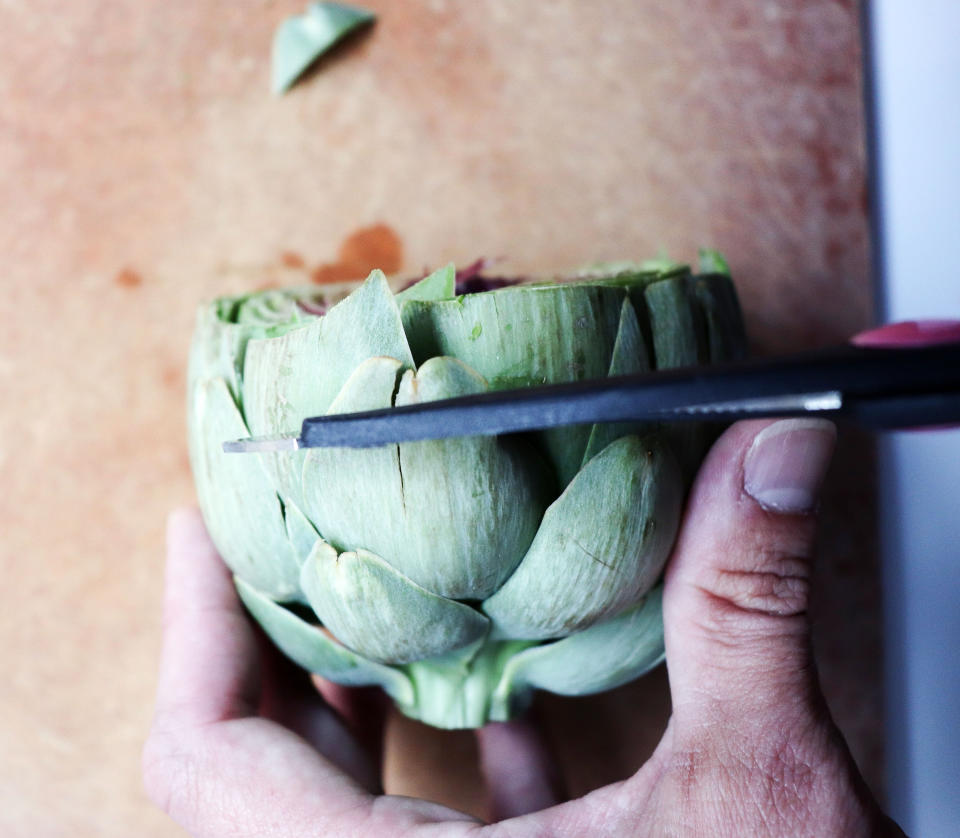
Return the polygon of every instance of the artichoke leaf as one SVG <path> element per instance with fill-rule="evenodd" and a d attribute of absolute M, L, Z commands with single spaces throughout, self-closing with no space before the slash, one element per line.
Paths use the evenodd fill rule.
<path fill-rule="evenodd" d="M 288 500 L 283 506 L 284 518 L 288 538 L 296 558 L 301 565 L 310 554 L 320 535 L 312 524 L 298 507 Z"/>
<path fill-rule="evenodd" d="M 222 298 L 198 310 L 187 375 L 191 381 L 207 378 L 224 378 L 238 406 L 242 409 L 242 392 L 243 368 L 247 344 L 252 340 L 277 335 L 298 327 L 316 318 L 299 307 L 297 294 L 290 291 L 273 290 L 248 295 Z"/>
<path fill-rule="evenodd" d="M 644 294 L 650 318 L 656 369 L 665 369 L 691 366 L 707 362 L 710 356 L 704 316 L 694 293 L 690 276 L 685 275 L 658 281 L 647 286 Z M 692 479 L 708 444 L 708 434 L 701 423 L 684 422 L 671 424 L 666 433 L 680 463 L 686 478 Z"/>
<path fill-rule="evenodd" d="M 317 626 L 307 623 L 291 611 L 278 604 L 249 584 L 236 576 L 235 583 L 241 600 L 266 633 L 281 651 L 302 668 L 346 686 L 381 686 L 397 703 L 408 704 L 414 702 L 414 693 L 409 678 L 399 670 L 366 659 L 329 637 Z"/>
<path fill-rule="evenodd" d="M 297 431 L 305 418 L 324 414 L 355 368 L 369 357 L 384 356 L 395 358 L 407 367 L 413 367 L 413 360 L 405 337 L 397 303 L 382 272 L 375 271 L 352 294 L 334 306 L 324 315 L 278 337 L 255 340 L 248 344 L 244 366 L 244 413 L 252 434 L 259 435 Z"/>
<path fill-rule="evenodd" d="M 620 323 L 607 377 L 612 377 L 645 372 L 651 369 L 644 338 L 634 306 L 629 298 L 623 301 Z M 580 467 L 617 438 L 631 434 L 643 435 L 652 431 L 655 427 L 654 423 L 619 422 L 617 423 L 597 423 L 592 426 L 587 444 Z"/>
<path fill-rule="evenodd" d="M 405 304 L 405 323 L 414 357 L 419 361 L 443 355 L 456 357 L 480 373 L 494 390 L 601 377 L 606 374 L 618 328 L 624 289 L 598 286 L 528 286 L 509 287 L 440 301 L 410 301 Z"/>
<path fill-rule="evenodd" d="M 444 654 L 482 640 L 489 628 L 489 621 L 480 613 L 466 605 L 431 593 L 405 577 L 376 555 L 363 550 L 339 554 L 330 546 L 320 540 L 302 569 L 301 585 L 312 607 L 328 629 L 347 647 L 378 663 L 400 664 Z"/>
<path fill-rule="evenodd" d="M 391 406 L 397 389 L 399 376 L 404 367 L 402 362 L 393 357 L 379 356 L 366 359 L 355 368 L 331 404 L 326 412 L 331 414 L 372 410 Z"/>
<path fill-rule="evenodd" d="M 709 357 L 712 363 L 739 360 L 746 357 L 748 348 L 743 318 L 735 288 L 728 274 L 713 273 L 694 277 L 693 282 L 693 291 L 703 313 L 706 325 Z"/>
<path fill-rule="evenodd" d="M 662 617 L 662 585 L 658 585 L 646 595 L 641 602 L 618 615 L 560 640 L 520 651 L 507 661 L 501 679 L 494 692 L 491 713 L 492 718 L 506 719 L 510 717 L 515 695 L 523 695 L 526 690 L 536 688 L 564 695 L 585 695 L 615 688 L 644 674 L 662 662 L 665 657 Z"/>
<path fill-rule="evenodd" d="M 621 315 L 622 304 L 627 292 L 624 287 L 593 285 L 531 285 L 509 287 L 445 301 L 424 302 L 410 301 L 404 305 L 404 321 L 413 354 L 418 361 L 434 356 L 454 356 L 478 371 L 490 384 L 491 389 L 505 389 L 604 377 L 608 371 Z M 545 430 L 538 435 L 562 487 L 567 484 L 579 468 L 591 432 L 590 424 Z"/>
<path fill-rule="evenodd" d="M 388 530 L 381 535 L 387 544 L 402 527 L 403 500 L 396 446 L 363 449 L 315 448 L 304 451 L 301 486 L 305 512 L 326 540 L 342 552 L 360 547 L 382 554 L 377 539 L 377 524 L 370 522 L 370 515 L 379 512 L 378 524 Z M 396 358 L 369 358 L 357 366 L 331 404 L 329 413 L 337 413 L 392 407 L 400 363 Z"/>
<path fill-rule="evenodd" d="M 546 510 L 538 534 L 515 572 L 498 591 L 483 603 L 483 610 L 494 622 L 494 638 L 543 639 L 567 636 L 636 603 L 658 580 L 675 538 L 683 492 L 679 469 L 669 450 L 655 435 L 643 438 L 632 435 L 618 439 L 589 460 L 560 497 Z"/>
<path fill-rule="evenodd" d="M 546 502 L 542 465 L 523 441 L 509 438 L 474 437 L 409 443 L 396 446 L 365 449 L 313 449 L 308 452 L 302 476 L 307 512 L 325 538 L 341 551 L 362 548 L 380 556 L 407 577 L 431 592 L 456 599 L 480 599 L 490 594 L 510 574 L 532 541 Z M 395 402 L 397 406 L 482 392 L 486 386 L 481 376 L 458 360 L 438 356 L 402 376 Z M 374 399 L 373 388 L 359 376 L 350 378 L 331 409 L 332 413 L 391 406 L 391 390 L 383 385 Z"/>
<path fill-rule="evenodd" d="M 223 379 L 200 379 L 193 384 L 191 414 L 195 423 L 190 438 L 190 456 L 199 501 L 209 533 L 220 554 L 233 572 L 277 600 L 292 600 L 299 596 L 299 562 L 289 541 L 281 502 L 259 458 L 223 453 L 222 441 L 248 436 L 249 432 Z"/>
<path fill-rule="evenodd" d="M 685 275 L 660 280 L 647 285 L 643 291 L 649 315 L 653 340 L 656 369 L 662 369 L 690 366 L 706 362 L 708 358 L 706 342 L 705 325 L 690 284 L 690 277 Z"/>
<path fill-rule="evenodd" d="M 201 307 L 198 311 L 188 365 L 188 378 L 192 393 L 194 383 L 204 379 L 223 379 L 235 403 L 240 403 L 243 358 L 248 340 L 264 335 L 262 329 L 233 323 L 226 318 L 232 308 L 239 304 L 236 299 L 227 299 Z M 188 415 L 195 422 L 192 408 Z"/>
<path fill-rule="evenodd" d="M 357 366 L 373 356 L 390 356 L 409 368 L 413 363 L 395 299 L 382 272 L 375 271 L 352 294 L 331 308 L 324 316 L 277 337 L 253 340 L 248 343 L 244 367 L 244 413 L 252 435 L 272 435 L 298 431 L 305 418 L 326 413 L 337 394 Z M 280 494 L 304 508 L 300 487 L 304 458 L 303 452 L 260 455 Z"/>

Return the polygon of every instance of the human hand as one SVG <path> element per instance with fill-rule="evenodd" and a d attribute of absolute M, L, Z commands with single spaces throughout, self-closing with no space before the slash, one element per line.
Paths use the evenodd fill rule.
<path fill-rule="evenodd" d="M 490 725 L 478 732 L 482 765 L 500 821 L 485 827 L 463 813 L 425 801 L 379 795 L 376 745 L 379 713 L 357 716 L 356 692 L 324 685 L 322 700 L 304 677 L 259 644 L 257 632 L 243 614 L 227 573 L 194 511 L 175 513 L 170 523 L 164 647 L 155 721 L 144 751 L 144 781 L 152 799 L 195 836 L 399 835 L 403 833 L 457 836 L 485 831 L 491 835 L 678 835 L 855 836 L 903 835 L 873 800 L 827 710 L 814 670 L 806 615 L 817 492 L 834 446 L 834 427 L 822 420 L 738 422 L 717 441 L 697 476 L 666 577 L 664 619 L 673 715 L 652 758 L 634 776 L 574 801 L 558 803 L 545 751 L 524 723 Z M 949 339 L 943 330 L 899 329 L 858 341 L 889 344 Z"/>

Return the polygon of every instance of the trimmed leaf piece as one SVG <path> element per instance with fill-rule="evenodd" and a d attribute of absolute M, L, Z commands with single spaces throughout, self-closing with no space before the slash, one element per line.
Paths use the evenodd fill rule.
<path fill-rule="evenodd" d="M 413 363 L 395 299 L 382 272 L 374 271 L 362 285 L 323 316 L 302 327 L 275 338 L 255 340 L 248 344 L 244 369 L 244 411 L 251 433 L 258 436 L 297 432 L 305 418 L 326 413 L 340 389 L 360 364 L 371 357 L 386 356 L 396 359 L 402 366 L 411 367 Z M 305 510 L 301 489 L 304 452 L 260 455 L 279 492 Z"/>
<path fill-rule="evenodd" d="M 497 638 L 540 639 L 565 636 L 582 629 L 637 602 L 657 581 L 674 540 L 683 494 L 678 468 L 668 449 L 655 437 L 628 436 L 618 439 L 589 461 L 560 496 L 547 510 L 533 543 L 517 570 L 497 592 L 483 603 L 483 610 L 493 619 Z"/>
<path fill-rule="evenodd" d="M 311 605 L 322 621 L 342 643 L 371 660 L 381 663 L 400 664 L 447 653 L 482 639 L 489 629 L 489 620 L 468 606 L 431 593 L 408 579 L 375 554 L 362 550 L 339 554 L 325 542 L 318 542 L 301 573 L 301 585 Z"/>
<path fill-rule="evenodd" d="M 222 441 L 248 436 L 248 431 L 223 380 L 219 378 L 195 382 L 190 412 L 194 425 L 190 434 L 191 446 L 190 456 L 198 497 L 210 535 L 223 559 L 231 569 L 269 596 L 279 600 L 292 600 L 299 597 L 299 562 L 288 540 L 282 505 L 259 458 L 226 454 L 222 450 Z"/>
<path fill-rule="evenodd" d="M 452 299 L 455 293 L 456 275 L 456 268 L 452 262 L 435 271 L 415 284 L 396 294 L 396 299 L 403 313 L 403 303 L 408 300 L 423 301 Z"/>
<path fill-rule="evenodd" d="M 501 681 L 494 694 L 492 718 L 510 719 L 515 700 L 511 697 L 532 688 L 542 689 L 562 695 L 586 695 L 615 688 L 644 674 L 662 662 L 665 656 L 662 617 L 662 585 L 658 585 L 638 604 L 610 620 L 599 623 L 561 640 L 521 651 L 506 663 Z"/>
<path fill-rule="evenodd" d="M 291 17 L 282 22 L 277 29 L 273 39 L 271 84 L 273 94 L 280 94 L 288 90 L 311 66 L 316 60 L 351 33 L 375 21 L 375 15 L 367 10 L 332 2 L 316 2 L 310 4 L 304 14 Z"/>
<path fill-rule="evenodd" d="M 457 599 L 481 599 L 496 589 L 515 567 L 534 537 L 546 501 L 541 486 L 543 466 L 521 440 L 490 437 L 472 437 L 367 449 L 311 449 L 307 454 L 303 477 L 307 513 L 327 540 L 341 551 L 362 548 L 381 556 L 401 573 L 431 592 Z M 416 374 L 404 373 L 396 399 L 397 406 L 482 392 L 486 384 L 478 374 L 456 359 L 439 357 L 426 362 Z M 375 387 L 359 375 L 348 380 L 329 412 L 347 412 L 391 406 L 392 390 L 384 380 Z"/>
<path fill-rule="evenodd" d="M 409 680 L 401 671 L 367 660 L 326 635 L 318 626 L 310 625 L 292 612 L 274 602 L 239 577 L 234 577 L 235 585 L 243 603 L 279 649 L 298 665 L 307 670 L 346 686 L 381 686 L 397 703 L 408 704 L 414 702 L 414 690 Z"/>
<path fill-rule="evenodd" d="M 624 299 L 619 327 L 608 374 L 611 377 L 646 372 L 651 369 L 644 339 L 634 307 L 629 299 Z M 598 423 L 593 425 L 581 465 L 598 453 L 617 438 L 631 434 L 642 435 L 654 429 L 650 423 L 620 423 Z"/>

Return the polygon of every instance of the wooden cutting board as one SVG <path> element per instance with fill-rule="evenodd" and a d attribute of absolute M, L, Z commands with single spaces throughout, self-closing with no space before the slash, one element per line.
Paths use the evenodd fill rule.
<path fill-rule="evenodd" d="M 214 296 L 280 283 L 345 278 L 377 267 L 413 274 L 444 262 L 496 257 L 505 271 L 551 271 L 603 259 L 667 254 L 685 260 L 702 244 L 722 248 L 736 272 L 756 349 L 774 352 L 839 341 L 870 321 L 858 29 L 854 0 L 659 3 L 652 0 L 474 0 L 370 0 L 380 19 L 282 99 L 269 95 L 269 44 L 277 22 L 302 8 L 299 0 L 38 1 L 0 6 L 0 252 L 4 253 L 0 330 L 0 563 L 6 595 L 0 625 L 5 671 L 0 687 L 0 833 L 12 836 L 173 836 L 181 833 L 147 802 L 140 789 L 139 752 L 150 718 L 159 639 L 164 519 L 168 508 L 193 499 L 183 433 L 184 363 L 196 305 Z M 872 785 L 881 785 L 880 642 L 870 440 L 847 434 L 827 494 L 816 613 L 818 654 L 831 705 Z M 571 788 L 576 794 L 630 773 L 655 744 L 669 708 L 662 672 L 596 700 L 545 700 L 541 706 Z M 390 731 L 389 787 L 482 811 L 469 734 L 439 734 L 398 722 Z M 464 771 L 435 771 L 438 755 L 455 753 Z"/>

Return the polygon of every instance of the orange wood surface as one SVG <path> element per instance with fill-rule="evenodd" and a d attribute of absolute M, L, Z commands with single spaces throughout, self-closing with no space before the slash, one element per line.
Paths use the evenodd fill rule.
<path fill-rule="evenodd" d="M 279 283 L 346 278 L 376 265 L 411 275 L 446 262 L 500 257 L 503 270 L 550 271 L 602 259 L 656 255 L 691 258 L 702 244 L 724 250 L 739 282 L 754 344 L 763 353 L 837 342 L 870 321 L 858 29 L 855 2 L 577 0 L 370 0 L 379 20 L 282 99 L 269 95 L 269 46 L 275 24 L 301 8 L 300 0 L 140 0 L 0 3 L 0 475 L 0 565 L 4 594 L 0 615 L 0 834 L 7 836 L 174 836 L 182 833 L 148 803 L 140 789 L 139 752 L 150 718 L 159 643 L 164 521 L 168 508 L 193 499 L 184 438 L 184 368 L 195 308 L 210 297 Z M 870 439 L 846 432 L 827 492 L 815 615 L 818 658 L 834 712 L 874 787 L 881 783 L 879 608 Z M 655 743 L 669 708 L 662 671 L 598 699 L 546 700 L 539 706 L 573 793 L 629 774 Z M 395 722 L 389 735 L 389 787 L 481 810 L 469 734 L 442 734 Z"/>

